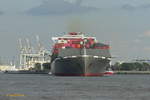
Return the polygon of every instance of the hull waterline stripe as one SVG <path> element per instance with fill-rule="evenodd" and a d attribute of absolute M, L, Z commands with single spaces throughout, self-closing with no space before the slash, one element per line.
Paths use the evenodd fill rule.
<path fill-rule="evenodd" d="M 59 76 L 104 76 L 104 73 L 91 73 L 79 74 L 67 73 L 54 73 L 54 75 Z"/>

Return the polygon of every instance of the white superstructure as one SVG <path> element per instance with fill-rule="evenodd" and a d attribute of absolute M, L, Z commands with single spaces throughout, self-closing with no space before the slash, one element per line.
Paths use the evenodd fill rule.
<path fill-rule="evenodd" d="M 33 50 L 33 47 L 31 47 L 28 39 L 25 40 L 27 40 L 26 43 L 27 41 L 27 46 L 23 46 L 22 43 L 21 39 L 19 40 L 20 46 L 20 69 L 29 70 L 27 69 L 34 68 L 36 63 L 41 64 L 41 70 L 42 68 L 42 64 L 45 63 L 49 63 L 50 61 L 50 53 L 45 49 L 43 47 L 39 41 L 39 37 L 37 36 L 38 47 L 37 50 Z"/>

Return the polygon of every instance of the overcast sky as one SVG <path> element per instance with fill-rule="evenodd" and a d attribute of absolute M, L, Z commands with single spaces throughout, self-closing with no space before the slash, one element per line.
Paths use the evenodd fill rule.
<path fill-rule="evenodd" d="M 64 32 L 75 31 L 79 32 L 80 31 L 85 32 L 91 35 L 96 36 L 99 41 L 101 42 L 110 44 L 111 48 L 111 54 L 121 59 L 131 59 L 139 57 L 142 58 L 150 58 L 150 24 L 149 20 L 150 16 L 150 0 L 0 0 L 0 47 L 1 45 L 0 54 L 1 58 L 10 59 L 17 56 L 19 52 L 18 51 L 19 46 L 18 41 L 19 38 L 29 38 L 34 46 L 36 46 L 36 40 L 35 36 L 38 35 L 40 36 L 40 40 L 45 47 L 45 48 L 50 49 L 52 44 L 51 37 L 60 35 Z"/>

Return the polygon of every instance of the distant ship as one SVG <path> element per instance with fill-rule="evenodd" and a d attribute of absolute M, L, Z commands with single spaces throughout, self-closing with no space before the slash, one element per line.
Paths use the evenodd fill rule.
<path fill-rule="evenodd" d="M 3 73 L 10 74 L 48 74 L 50 72 L 46 71 L 34 71 L 30 70 L 32 71 L 28 70 L 20 70 L 18 71 L 6 71 Z"/>
<path fill-rule="evenodd" d="M 61 76 L 103 76 L 105 72 L 107 67 L 110 66 L 109 64 L 111 56 L 109 50 L 110 49 L 109 45 L 97 42 L 96 37 L 88 37 L 83 34 L 84 33 L 78 32 L 71 32 L 61 37 L 52 37 L 52 40 L 55 41 L 52 52 L 51 61 L 51 71 L 52 75 Z"/>
<path fill-rule="evenodd" d="M 3 73 L 10 74 L 48 74 L 50 71 L 50 63 L 45 63 L 41 62 L 44 64 L 36 63 L 35 62 L 34 68 L 29 68 L 25 69 L 21 68 L 23 69 L 8 70 L 3 71 Z M 42 67 L 42 68 L 41 69 L 41 67 Z"/>

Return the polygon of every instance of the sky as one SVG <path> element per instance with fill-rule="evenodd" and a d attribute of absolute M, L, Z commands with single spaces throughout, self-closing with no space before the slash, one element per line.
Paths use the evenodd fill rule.
<path fill-rule="evenodd" d="M 150 16 L 150 0 L 22 0 L 0 0 L 0 48 L 1 46 L 0 53 L 0 59 L 8 60 L 12 60 L 17 58 L 19 54 L 19 45 L 18 41 L 20 38 L 24 39 L 28 38 L 33 46 L 36 47 L 37 43 L 36 42 L 36 35 L 39 35 L 40 41 L 46 49 L 50 50 L 52 45 L 51 36 L 61 36 L 65 32 L 75 31 L 78 32 L 84 32 L 92 36 L 96 36 L 98 41 L 100 42 L 108 44 L 111 46 L 111 53 L 114 59 L 122 60 L 126 60 L 130 59 L 131 60 L 137 58 L 150 59 L 150 24 L 149 20 Z"/>

